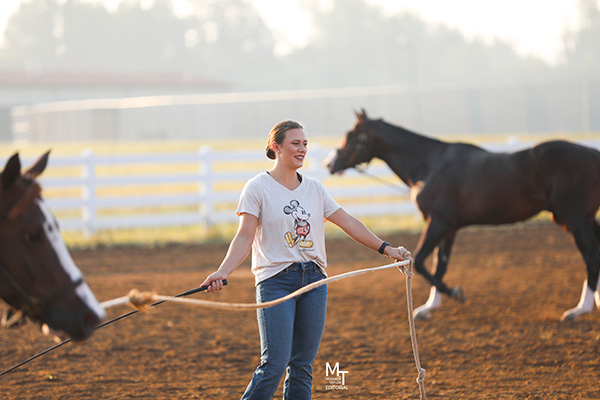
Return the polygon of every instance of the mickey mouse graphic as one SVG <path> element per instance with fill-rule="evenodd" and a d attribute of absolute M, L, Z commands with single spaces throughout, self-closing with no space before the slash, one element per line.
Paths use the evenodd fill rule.
<path fill-rule="evenodd" d="M 295 226 L 295 235 L 288 231 L 284 236 L 287 244 L 291 249 L 297 244 L 303 248 L 310 248 L 313 246 L 313 242 L 305 239 L 310 232 L 310 225 L 308 221 L 310 217 L 310 213 L 307 213 L 297 200 L 291 200 L 290 205 L 286 205 L 283 210 L 285 214 L 290 215 L 294 218 Z"/>

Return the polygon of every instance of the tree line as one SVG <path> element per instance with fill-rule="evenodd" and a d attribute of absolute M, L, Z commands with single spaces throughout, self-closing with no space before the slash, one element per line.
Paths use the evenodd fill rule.
<path fill-rule="evenodd" d="M 510 44 L 499 40 L 489 43 L 479 40 L 468 40 L 457 31 L 442 25 L 433 25 L 410 13 L 385 14 L 380 6 L 363 0 L 333 0 L 331 7 L 323 8 L 314 0 L 302 2 L 316 30 L 305 46 L 283 55 L 275 55 L 276 39 L 255 8 L 245 0 L 190 0 L 193 12 L 185 16 L 177 16 L 171 0 L 155 0 L 150 4 L 141 0 L 122 0 L 112 13 L 99 4 L 72 0 L 31 0 L 22 3 L 8 21 L 4 43 L 0 50 L 0 70 L 40 73 L 47 72 L 175 72 L 200 78 L 231 82 L 237 90 L 262 90 L 467 81 L 523 80 L 569 78 L 597 79 L 600 71 L 600 7 L 596 0 L 580 0 L 581 27 L 564 33 L 562 62 L 552 66 L 537 58 L 519 55 Z"/>

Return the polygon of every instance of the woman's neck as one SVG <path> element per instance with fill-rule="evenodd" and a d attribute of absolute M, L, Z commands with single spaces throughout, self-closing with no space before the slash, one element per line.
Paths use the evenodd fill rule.
<path fill-rule="evenodd" d="M 278 168 L 276 166 L 267 172 L 277 181 L 277 182 L 289 189 L 292 190 L 299 186 L 300 182 L 299 175 L 295 169 L 290 169 Z"/>

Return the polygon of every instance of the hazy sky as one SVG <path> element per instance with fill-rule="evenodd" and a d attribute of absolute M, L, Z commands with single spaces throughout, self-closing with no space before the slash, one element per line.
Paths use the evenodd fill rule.
<path fill-rule="evenodd" d="M 513 44 L 521 54 L 532 54 L 553 62 L 557 59 L 561 46 L 562 34 L 567 27 L 576 29 L 578 18 L 577 0 L 414 0 L 368 0 L 383 5 L 390 13 L 407 10 L 417 13 L 428 21 L 441 23 L 458 29 L 470 38 L 478 36 L 488 40 L 498 37 Z M 249 0 L 256 4 L 268 23 L 279 35 L 279 50 L 285 52 L 290 46 L 301 45 L 310 33 L 310 22 L 298 7 L 299 0 Z M 6 20 L 22 0 L 0 0 L 0 32 L 4 32 Z M 174 0 L 182 13 L 186 11 L 187 0 Z M 87 0 L 91 2 L 103 2 L 110 8 L 119 0 Z M 325 5 L 331 3 L 327 0 L 322 0 Z"/>

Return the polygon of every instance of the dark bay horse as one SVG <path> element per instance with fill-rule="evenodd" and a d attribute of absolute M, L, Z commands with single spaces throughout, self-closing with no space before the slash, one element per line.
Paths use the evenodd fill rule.
<path fill-rule="evenodd" d="M 563 313 L 561 320 L 575 320 L 581 315 L 592 311 L 595 303 L 600 310 L 599 272 L 600 268 L 600 224 L 594 219 L 600 205 L 600 151 L 565 141 L 549 141 L 528 149 L 512 153 L 493 153 L 471 144 L 446 142 L 420 135 L 377 119 L 370 119 L 363 110 L 357 117 L 357 123 L 346 135 L 341 146 L 330 155 L 327 162 L 329 171 L 333 174 L 377 158 L 383 160 L 402 181 L 408 185 L 426 223 L 414 253 L 414 268 L 427 279 L 432 286 L 428 302 L 414 311 L 417 318 L 429 318 L 431 311 L 441 305 L 442 293 L 460 301 L 466 300 L 460 287 L 449 288 L 443 281 L 457 229 L 471 225 L 488 224 L 492 225 L 513 223 L 527 219 L 544 210 L 550 211 L 554 221 L 571 233 L 587 267 L 587 279 L 584 283 L 580 301 L 575 307 Z M 433 274 L 424 267 L 424 260 L 435 250 Z"/>
<path fill-rule="evenodd" d="M 0 178 L 0 297 L 11 306 L 22 311 L 30 318 L 46 325 L 52 330 L 65 333 L 76 341 L 88 338 L 98 324 L 105 316 L 105 312 L 84 280 L 81 273 L 74 263 L 60 234 L 57 222 L 48 209 L 41 197 L 41 187 L 35 180 L 44 170 L 47 164 L 49 153 L 46 153 L 36 161 L 30 169 L 21 175 L 21 163 L 17 153 L 8 160 Z"/>

